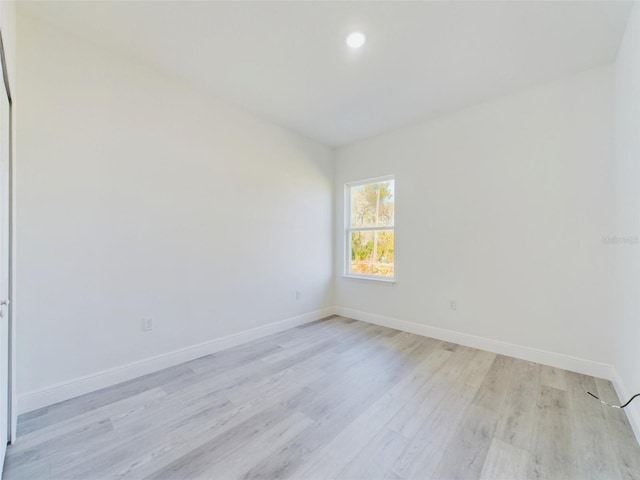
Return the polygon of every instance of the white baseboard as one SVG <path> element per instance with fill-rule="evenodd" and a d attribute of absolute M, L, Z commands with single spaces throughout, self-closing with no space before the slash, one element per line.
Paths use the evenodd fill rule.
<path fill-rule="evenodd" d="M 416 323 L 341 307 L 335 307 L 335 314 L 346 317 L 390 328 L 471 347 L 562 369 L 609 380 L 611 381 L 619 397 L 623 401 L 627 400 L 631 395 L 615 368 L 611 365 L 525 346 L 510 343 Z M 640 401 L 635 405 L 631 405 L 624 410 L 628 418 L 637 440 L 640 444 Z"/>
<path fill-rule="evenodd" d="M 640 400 L 636 399 L 635 402 L 626 407 L 624 410 L 630 423 L 638 442 L 640 443 Z M 629 399 L 632 395 L 631 391 L 626 386 L 619 374 L 617 370 L 613 367 L 613 377 L 611 381 L 621 402 L 624 402 Z"/>
<path fill-rule="evenodd" d="M 505 355 L 610 380 L 621 400 L 629 399 L 631 395 L 615 368 L 610 365 L 552 352 L 402 320 L 341 307 L 330 307 L 269 324 L 174 351 L 51 386 L 41 390 L 18 396 L 18 413 L 21 414 L 141 376 L 260 338 L 275 333 L 308 323 L 335 314 L 378 325 Z M 640 402 L 625 409 L 636 437 L 640 443 Z"/>
<path fill-rule="evenodd" d="M 335 309 L 330 307 L 275 322 L 249 330 L 241 332 L 170 352 L 150 358 L 106 370 L 51 386 L 43 389 L 18 396 L 17 401 L 19 414 L 28 412 L 107 387 L 144 375 L 173 366 L 272 334 L 311 322 L 335 314 Z"/>
<path fill-rule="evenodd" d="M 374 324 L 445 341 L 542 364 L 601 378 L 612 379 L 612 366 L 607 364 L 592 361 L 566 355 L 501 341 L 412 322 L 336 306 L 335 313 L 339 315 Z"/>

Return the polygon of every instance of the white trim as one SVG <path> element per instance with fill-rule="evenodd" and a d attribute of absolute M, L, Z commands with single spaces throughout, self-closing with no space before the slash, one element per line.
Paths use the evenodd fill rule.
<path fill-rule="evenodd" d="M 639 443 L 640 443 L 640 404 L 637 400 L 624 409 L 630 424 Z M 612 367 L 612 376 L 611 380 L 615 390 L 621 402 L 624 402 L 632 396 L 629 389 L 626 386 L 616 369 Z"/>
<path fill-rule="evenodd" d="M 631 397 L 630 390 L 625 385 L 616 368 L 612 365 L 530 347 L 491 339 L 426 325 L 341 307 L 335 307 L 335 314 L 378 325 L 471 347 L 542 364 L 604 379 L 610 380 L 620 400 L 624 401 Z M 635 404 L 631 404 L 624 410 L 638 442 L 640 443 L 640 402 Z"/>
<path fill-rule="evenodd" d="M 368 275 L 361 275 L 351 273 L 342 275 L 344 278 L 348 278 L 362 280 L 369 280 L 377 282 L 389 283 L 393 284 L 396 283 L 396 279 L 393 277 L 388 277 Z"/>
<path fill-rule="evenodd" d="M 619 398 L 623 401 L 631 396 L 616 369 L 610 365 L 552 352 L 463 333 L 341 307 L 329 307 L 203 343 L 65 382 L 18 397 L 18 413 L 24 413 L 144 375 L 188 361 L 209 354 L 336 314 L 361 321 L 484 350 L 610 380 Z M 640 404 L 636 405 L 631 404 L 625 411 L 638 442 L 640 443 Z"/>
<path fill-rule="evenodd" d="M 17 376 L 17 357 L 16 353 L 17 343 L 17 312 L 18 308 L 17 293 L 17 255 L 18 245 L 17 241 L 18 201 L 17 193 L 18 187 L 17 175 L 18 169 L 16 142 L 16 128 L 17 124 L 16 119 L 15 107 L 12 104 L 11 109 L 12 151 L 11 155 L 12 177 L 10 180 L 12 182 L 11 195 L 12 193 L 11 206 L 12 212 L 11 219 L 12 223 L 11 228 L 11 273 L 10 324 L 10 350 L 11 354 L 10 363 L 10 413 L 9 438 L 11 445 L 15 442 L 17 435 L 18 411 L 17 386 L 16 380 Z"/>
<path fill-rule="evenodd" d="M 343 268 L 343 276 L 349 278 L 359 278 L 371 280 L 378 280 L 392 283 L 396 281 L 395 259 L 394 262 L 394 275 L 392 278 L 373 275 L 364 275 L 352 274 L 351 269 L 352 241 L 351 237 L 353 232 L 375 232 L 388 230 L 392 230 L 395 238 L 395 221 L 396 193 L 395 188 L 396 182 L 394 173 L 382 176 L 368 179 L 344 183 L 344 196 L 343 200 L 344 210 L 344 243 L 342 251 L 344 255 Z M 393 182 L 394 188 L 393 198 L 394 202 L 394 224 L 385 226 L 363 227 L 351 227 L 351 188 L 374 183 L 389 181 Z"/>
<path fill-rule="evenodd" d="M 613 369 L 611 365 L 553 352 L 464 333 L 369 313 L 342 307 L 336 307 L 335 314 L 374 324 L 424 336 L 492 352 L 580 373 L 610 380 L 613 378 Z"/>
<path fill-rule="evenodd" d="M 61 383 L 22 395 L 18 396 L 18 406 L 20 414 L 40 408 L 144 375 L 189 361 L 209 354 L 314 321 L 334 314 L 334 308 L 329 307 L 276 322 L 174 351 L 139 361 L 113 368 Z"/>
<path fill-rule="evenodd" d="M 362 180 L 358 180 L 344 183 L 346 187 L 349 187 L 363 185 L 382 182 L 389 180 L 395 180 L 395 174 L 388 174 L 381 176 L 375 177 Z"/>

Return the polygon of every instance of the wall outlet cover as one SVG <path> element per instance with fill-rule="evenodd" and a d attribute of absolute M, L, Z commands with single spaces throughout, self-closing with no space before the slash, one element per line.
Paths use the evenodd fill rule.
<path fill-rule="evenodd" d="M 153 330 L 153 319 L 151 318 L 143 318 L 142 321 L 142 330 L 145 331 L 149 331 Z"/>

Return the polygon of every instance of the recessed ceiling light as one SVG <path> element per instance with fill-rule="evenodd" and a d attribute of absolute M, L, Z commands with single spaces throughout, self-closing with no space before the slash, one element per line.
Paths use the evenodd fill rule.
<path fill-rule="evenodd" d="M 358 31 L 350 33 L 347 37 L 346 42 L 349 47 L 353 49 L 357 49 L 363 46 L 366 40 L 365 35 L 361 32 Z"/>

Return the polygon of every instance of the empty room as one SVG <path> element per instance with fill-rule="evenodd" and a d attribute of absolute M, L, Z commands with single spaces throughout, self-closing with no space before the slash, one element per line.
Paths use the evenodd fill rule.
<path fill-rule="evenodd" d="M 1 476 L 4 480 L 217 479 L 507 480 L 532 479 L 640 480 L 640 3 L 631 1 L 61 1 L 1 1 L 0 6 L 0 395 Z"/>

